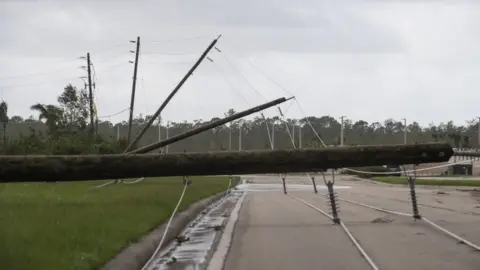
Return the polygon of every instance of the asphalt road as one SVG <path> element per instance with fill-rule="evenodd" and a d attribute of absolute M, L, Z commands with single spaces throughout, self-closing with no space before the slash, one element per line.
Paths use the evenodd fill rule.
<path fill-rule="evenodd" d="M 274 191 L 257 190 L 249 191 L 245 198 L 240 210 L 231 241 L 230 247 L 219 247 L 228 250 L 223 269 L 230 270 L 242 270 L 261 269 L 265 270 L 302 269 L 372 269 L 353 244 L 339 225 L 333 225 L 329 219 L 302 203 L 284 194 L 279 187 Z M 480 253 L 437 230 L 422 221 L 415 221 L 409 217 L 395 216 L 340 201 L 340 217 L 356 239 L 380 269 L 430 269 L 434 270 L 469 269 L 479 269 L 480 261 Z M 429 219 L 476 244 L 480 244 L 480 197 L 474 192 L 466 192 L 458 191 L 453 188 L 417 188 L 421 214 Z M 337 177 L 335 186 L 350 186 L 351 188 L 338 189 L 339 197 L 393 210 L 410 213 L 409 194 L 406 188 L 353 180 L 349 178 Z M 289 194 L 306 201 L 321 209 L 328 211 L 328 207 L 325 197 L 313 194 L 309 178 L 298 176 L 287 177 L 287 184 L 305 184 L 305 190 L 291 190 Z M 267 177 L 263 176 L 250 179 L 253 183 L 267 184 L 281 183 L 277 177 Z M 319 187 L 319 193 L 326 193 L 325 188 Z M 321 185 L 323 181 L 317 178 L 317 184 Z"/>

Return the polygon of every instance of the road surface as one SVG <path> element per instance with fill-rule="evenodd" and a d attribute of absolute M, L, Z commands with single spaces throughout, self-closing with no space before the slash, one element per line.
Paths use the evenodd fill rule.
<path fill-rule="evenodd" d="M 278 177 L 271 176 L 247 177 L 248 182 L 259 184 L 279 184 L 274 191 L 249 191 L 244 199 L 240 209 L 229 248 L 224 246 L 220 247 L 229 250 L 223 262 L 225 270 L 243 270 L 260 269 L 265 270 L 300 269 L 372 269 L 339 225 L 333 225 L 331 220 L 305 204 L 283 193 Z M 422 221 L 415 221 L 410 217 L 395 216 L 344 202 L 340 203 L 340 217 L 347 227 L 379 269 L 430 269 L 434 270 L 469 269 L 479 269 L 480 261 L 480 253 L 472 248 L 457 241 Z M 453 188 L 416 188 L 420 205 L 420 214 L 474 243 L 480 244 L 480 196 L 475 192 L 458 191 Z M 350 188 L 338 189 L 339 197 L 383 208 L 411 213 L 408 188 L 361 181 L 354 181 L 351 177 L 337 177 L 335 186 L 350 186 Z M 313 189 L 308 178 L 299 176 L 291 176 L 286 179 L 288 184 L 301 184 L 308 185 L 304 191 L 291 189 L 289 194 L 328 212 L 328 207 L 325 196 L 313 194 Z M 317 184 L 321 185 L 324 181 L 317 177 Z M 327 193 L 324 188 L 318 192 Z M 229 237 L 226 231 L 224 237 Z"/>

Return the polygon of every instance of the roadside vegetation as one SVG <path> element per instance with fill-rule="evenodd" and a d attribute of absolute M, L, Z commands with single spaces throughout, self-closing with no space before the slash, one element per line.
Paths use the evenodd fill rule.
<path fill-rule="evenodd" d="M 98 269 L 121 250 L 167 220 L 179 199 L 183 186 L 181 176 L 172 178 L 150 178 L 132 185 L 118 184 L 96 189 L 91 189 L 104 181 L 44 183 L 18 183 L 0 184 L 0 269 L 17 270 L 89 270 Z M 126 147 L 126 142 L 123 138 L 115 139 L 98 133 L 98 118 L 94 125 L 89 124 L 90 116 L 86 90 L 67 85 L 57 99 L 58 104 L 33 104 L 30 109 L 38 113 L 38 119 L 31 118 L 25 120 L 18 116 L 8 117 L 8 104 L 2 100 L 0 104 L 0 154 L 14 155 L 19 154 L 61 154 L 65 155 L 88 154 L 106 154 L 121 153 Z M 192 184 L 187 190 L 181 206 L 180 211 L 196 201 L 225 191 L 228 185 L 228 177 L 214 176 L 210 177 L 192 177 Z M 14 136 L 8 136 L 15 123 L 25 131 Z"/>
<path fill-rule="evenodd" d="M 90 188 L 101 182 L 95 181 L 68 183 L 16 183 L 0 185 L 0 254 L 1 269 L 30 270 L 88 270 L 99 269 L 122 249 L 168 219 L 180 196 L 183 186 L 181 176 L 172 178 L 153 178 L 131 185 L 120 184 L 97 189 Z M 192 184 L 187 190 L 179 212 L 194 202 L 226 190 L 228 183 L 228 177 L 192 177 Z"/>

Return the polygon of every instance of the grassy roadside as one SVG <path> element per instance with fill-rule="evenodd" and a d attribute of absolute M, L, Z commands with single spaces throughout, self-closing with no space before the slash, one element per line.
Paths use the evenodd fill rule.
<path fill-rule="evenodd" d="M 445 186 L 471 186 L 473 187 L 480 186 L 480 180 L 464 180 L 444 179 L 440 178 L 438 179 L 426 179 L 416 178 L 416 184 L 422 185 Z M 408 184 L 406 177 L 374 177 L 370 179 L 375 181 L 393 184 Z"/>
<path fill-rule="evenodd" d="M 181 178 L 152 179 L 131 185 L 113 185 L 98 189 L 89 189 L 100 182 L 54 183 L 21 183 L 0 185 L 0 255 L 1 269 L 28 270 L 32 269 L 41 270 L 71 270 L 98 269 L 123 248 L 160 224 L 167 220 L 177 202 L 183 187 Z M 180 210 L 201 199 L 225 190 L 228 185 L 228 177 L 217 177 L 194 177 L 186 193 Z"/>

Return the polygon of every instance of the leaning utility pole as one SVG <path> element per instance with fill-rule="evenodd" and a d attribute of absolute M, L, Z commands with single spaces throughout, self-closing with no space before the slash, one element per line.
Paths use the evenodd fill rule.
<path fill-rule="evenodd" d="M 141 154 L 145 153 L 167 146 L 176 142 L 206 131 L 226 124 L 230 122 L 252 114 L 263 110 L 277 105 L 291 99 L 281 98 L 274 100 L 249 109 L 241 112 L 236 113 L 227 117 L 214 121 L 193 129 L 169 138 L 160 142 L 153 143 L 151 144 L 137 149 L 126 153 L 127 154 Z"/>
<path fill-rule="evenodd" d="M 135 58 L 134 67 L 133 79 L 132 86 L 131 94 L 130 109 L 129 119 L 128 126 L 127 143 L 130 143 L 131 135 L 132 124 L 134 108 L 135 97 L 136 85 L 137 74 L 140 45 L 140 37 L 137 37 L 136 44 Z M 135 43 L 135 40 L 130 42 Z"/>
<path fill-rule="evenodd" d="M 87 70 L 88 76 L 89 96 L 89 104 L 90 112 L 91 132 L 93 136 L 95 133 L 94 111 L 93 104 L 93 94 L 92 87 L 91 72 L 91 68 L 90 53 L 87 53 Z"/>
<path fill-rule="evenodd" d="M 214 40 L 213 40 L 197 61 L 185 75 L 181 81 L 177 85 L 161 105 L 154 114 L 149 121 L 137 135 L 133 141 L 132 141 L 124 152 L 126 153 L 132 150 L 148 129 L 153 123 L 156 118 L 160 115 L 163 110 L 173 97 L 183 85 L 186 81 L 193 73 L 217 42 L 221 35 Z"/>

